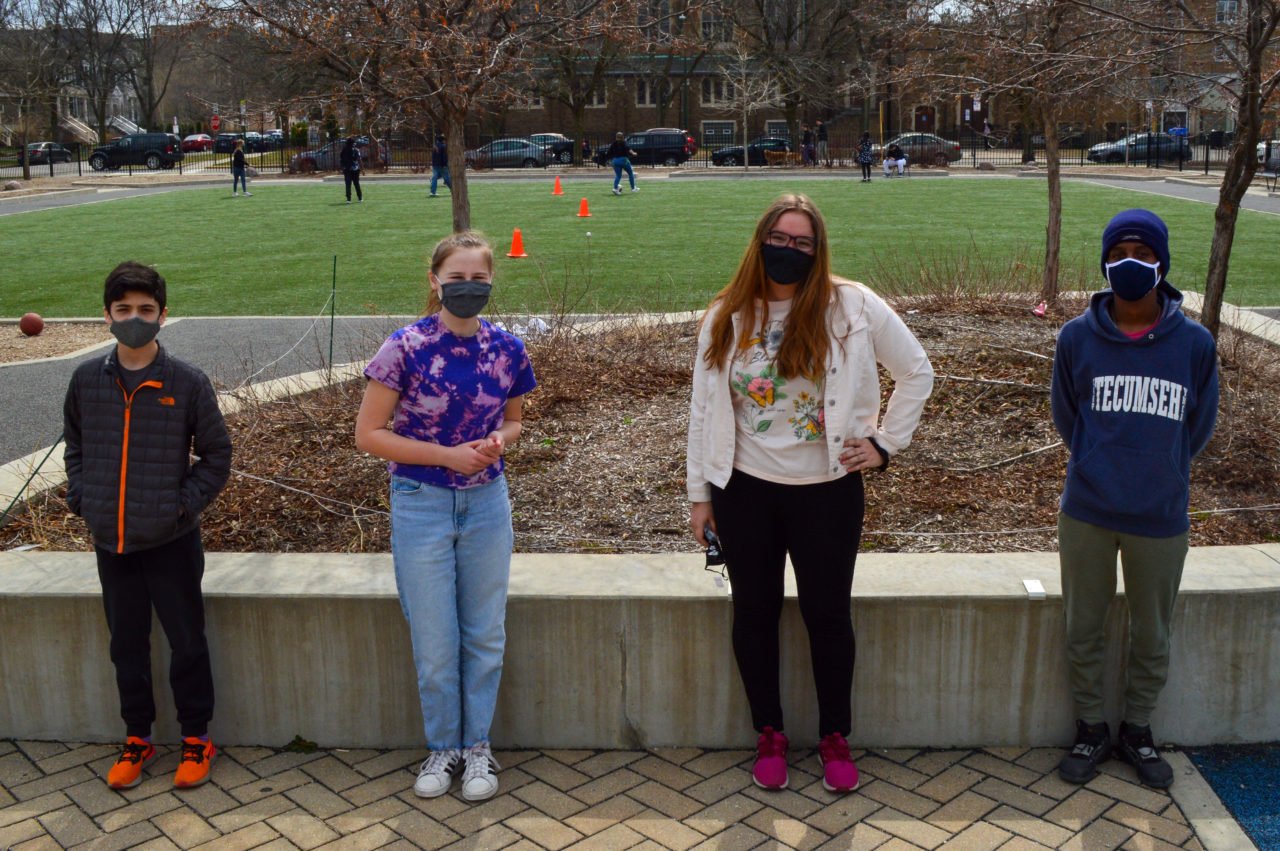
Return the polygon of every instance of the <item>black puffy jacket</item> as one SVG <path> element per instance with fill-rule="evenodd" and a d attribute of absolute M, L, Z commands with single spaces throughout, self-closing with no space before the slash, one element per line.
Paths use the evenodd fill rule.
<path fill-rule="evenodd" d="M 199 369 L 167 355 L 162 347 L 130 398 L 119 379 L 115 348 L 104 358 L 82 363 L 74 372 L 64 403 L 65 465 L 68 479 L 67 502 L 72 511 L 86 520 L 96 546 L 121 554 L 153 548 L 180 537 L 198 526 L 200 512 L 214 499 L 230 477 L 232 446 L 211 382 Z"/>

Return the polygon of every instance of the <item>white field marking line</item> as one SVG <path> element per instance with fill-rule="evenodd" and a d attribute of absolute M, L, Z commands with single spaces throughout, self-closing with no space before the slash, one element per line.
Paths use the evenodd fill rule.
<path fill-rule="evenodd" d="M 1143 194 L 1155 195 L 1160 197 L 1210 205 L 1216 207 L 1217 201 L 1204 200 L 1196 198 L 1192 198 L 1128 186 L 1129 185 L 1120 186 L 1113 183 L 1102 183 L 1099 178 L 1080 178 L 1081 181 L 1107 188 L 1113 188 Z M 1263 210 L 1255 210 L 1241 206 L 1239 211 L 1275 216 L 1280 216 L 1280 212 Z"/>

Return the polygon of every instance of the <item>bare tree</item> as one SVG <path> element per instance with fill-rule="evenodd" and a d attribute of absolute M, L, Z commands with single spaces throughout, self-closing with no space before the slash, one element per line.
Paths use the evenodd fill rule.
<path fill-rule="evenodd" d="M 833 74 L 852 55 L 859 24 L 857 5 L 846 2 L 811 2 L 807 0 L 740 0 L 725 5 L 726 14 L 757 64 L 759 73 L 765 75 L 772 84 L 794 137 L 802 110 L 824 106 L 844 82 L 839 72 Z"/>
<path fill-rule="evenodd" d="M 769 78 L 758 73 L 758 64 L 745 43 L 739 43 L 719 67 L 719 72 L 730 85 L 724 107 L 741 115 L 742 125 L 743 169 L 750 169 L 749 143 L 750 139 L 749 123 L 751 114 L 765 108 L 776 107 L 782 102 L 774 85 Z"/>
<path fill-rule="evenodd" d="M 75 79 L 85 90 L 99 136 L 106 139 L 112 99 L 125 77 L 125 52 L 135 21 L 135 10 L 131 0 L 50 0 L 60 8 L 60 17 L 65 21 L 67 42 Z"/>
<path fill-rule="evenodd" d="M 134 7 L 132 37 L 123 42 L 122 71 L 138 100 L 144 125 L 148 129 L 156 129 L 160 124 L 157 119 L 159 108 L 167 93 L 175 70 L 186 49 L 188 34 L 186 26 L 190 18 L 190 7 L 182 0 L 131 0 Z"/>
<path fill-rule="evenodd" d="M 1179 61 L 1166 69 L 1169 74 L 1204 91 L 1212 91 L 1227 102 L 1234 114 L 1236 130 L 1225 165 L 1214 220 L 1214 232 L 1205 284 L 1202 324 L 1217 338 L 1240 203 L 1257 170 L 1256 154 L 1267 106 L 1275 97 L 1280 81 L 1280 4 L 1273 0 L 1240 0 L 1236 4 L 1190 3 L 1185 0 L 1162 0 L 1144 14 L 1123 4 L 1109 4 L 1072 0 L 1097 15 L 1104 16 L 1116 25 L 1148 35 L 1179 55 Z"/>
<path fill-rule="evenodd" d="M 45 112 L 52 133 L 58 125 L 58 96 L 68 71 L 66 46 L 57 7 L 43 0 L 0 0 L 0 76 L 9 99 L 16 106 L 17 114 L 13 120 L 19 149 L 24 151 L 32 130 L 43 122 L 36 117 L 38 112 Z M 22 159 L 23 179 L 31 178 L 30 165 L 25 155 Z"/>
<path fill-rule="evenodd" d="M 454 191 L 451 196 L 454 228 L 460 230 L 470 227 L 470 208 L 464 160 L 464 123 L 479 110 L 527 97 L 536 51 L 558 43 L 587 44 L 637 20 L 631 0 L 552 0 L 522 3 L 507 0 L 366 0 L 357 7 L 334 0 L 210 0 L 214 14 L 259 28 L 280 47 L 299 59 L 324 67 L 342 83 L 331 94 L 357 106 L 370 123 L 389 122 L 394 115 L 432 123 L 445 129 Z"/>
<path fill-rule="evenodd" d="M 956 95 L 979 92 L 986 98 L 1002 96 L 1018 104 L 1044 137 L 1048 196 L 1045 249 L 1040 298 L 1049 304 L 1057 299 L 1059 288 L 1062 202 L 1058 130 L 1067 104 L 1097 95 L 1151 56 L 1142 39 L 1131 30 L 1110 26 L 1094 12 L 1068 0 L 947 0 L 915 6 L 918 14 L 914 36 L 921 43 L 937 49 L 917 53 L 904 69 L 907 78 L 924 79 Z M 1030 133 L 1024 132 L 1024 143 L 1030 144 Z"/>

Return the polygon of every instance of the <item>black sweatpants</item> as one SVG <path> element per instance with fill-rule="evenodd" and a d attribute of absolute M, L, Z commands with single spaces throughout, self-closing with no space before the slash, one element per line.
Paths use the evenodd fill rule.
<path fill-rule="evenodd" d="M 358 200 L 362 200 L 362 193 L 360 185 L 360 172 L 356 171 L 343 171 L 346 201 L 351 201 L 351 192 L 353 185 L 357 194 Z"/>
<path fill-rule="evenodd" d="M 215 702 L 209 652 L 204 630 L 204 607 L 201 589 L 204 560 L 199 528 L 173 541 L 151 549 L 121 555 L 96 547 L 97 562 L 110 638 L 110 657 L 115 668 L 123 719 L 129 736 L 149 737 L 156 713 L 151 674 L 150 636 L 153 606 L 171 647 L 170 682 L 183 737 L 206 735 Z"/>
<path fill-rule="evenodd" d="M 863 180 L 871 180 L 871 163 L 860 163 L 862 172 Z"/>
<path fill-rule="evenodd" d="M 799 607 L 807 630 L 819 708 L 819 737 L 838 732 L 847 737 L 851 731 L 851 696 L 856 647 L 851 615 L 850 595 L 865 506 L 862 474 L 850 474 L 831 482 L 809 485 L 786 485 L 768 482 L 734 469 L 725 489 L 712 487 L 712 506 L 732 587 L 734 650 L 757 732 L 767 726 L 784 730 L 780 693 L 779 623 L 783 604 L 785 560 L 789 552 L 797 582 Z"/>

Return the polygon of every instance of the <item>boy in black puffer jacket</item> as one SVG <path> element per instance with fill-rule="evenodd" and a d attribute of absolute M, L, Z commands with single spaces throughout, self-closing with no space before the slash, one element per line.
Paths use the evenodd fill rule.
<path fill-rule="evenodd" d="M 107 775 L 112 788 L 129 788 L 141 782 L 143 766 L 156 754 L 149 737 L 156 713 L 151 681 L 150 635 L 153 606 L 172 648 L 170 679 L 183 738 L 182 753 L 174 784 L 181 789 L 205 783 L 215 750 L 207 735 L 214 699 L 201 589 L 204 562 L 198 516 L 224 486 L 230 474 L 231 444 L 210 380 L 198 369 L 168 355 L 154 339 L 167 314 L 165 281 L 153 268 L 125 261 L 107 276 L 104 294 L 105 317 L 119 343 L 106 357 L 82 363 L 73 375 L 63 407 L 68 507 L 86 521 L 94 542 L 126 735 L 123 753 Z"/>

